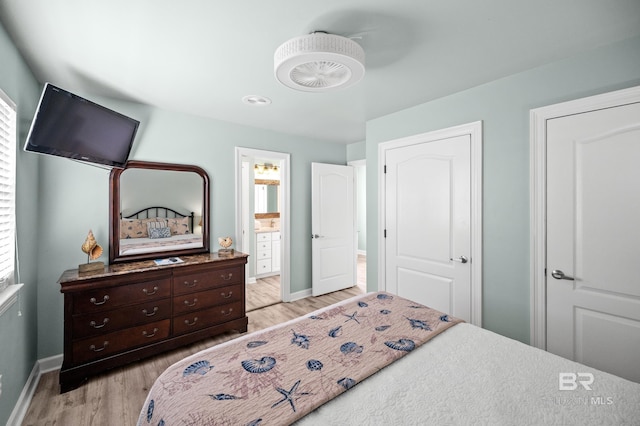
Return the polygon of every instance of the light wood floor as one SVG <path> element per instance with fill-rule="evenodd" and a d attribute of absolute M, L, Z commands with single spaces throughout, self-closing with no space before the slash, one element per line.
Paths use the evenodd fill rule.
<path fill-rule="evenodd" d="M 247 284 L 246 289 L 246 308 L 247 312 L 281 302 L 280 276 L 276 275 L 268 277 L 257 279 L 255 284 Z M 362 255 L 358 255 L 357 264 L 357 280 L 356 284 L 361 288 L 363 292 L 366 292 L 366 256 Z"/>
<path fill-rule="evenodd" d="M 274 276 L 258 279 L 257 278 L 256 283 L 246 285 L 246 311 L 249 312 L 256 309 L 272 305 L 281 302 L 280 278 L 279 274 Z"/>
<path fill-rule="evenodd" d="M 58 371 L 47 373 L 42 376 L 22 425 L 62 425 L 66 426 L 131 425 L 135 424 L 149 388 L 160 374 L 169 366 L 187 356 L 214 345 L 237 337 L 238 333 L 229 333 L 144 360 L 92 378 L 78 389 L 59 395 Z M 247 313 L 249 320 L 248 331 L 253 332 L 297 317 L 364 292 L 358 285 L 348 289 L 317 297 L 312 297 L 289 303 L 281 303 Z"/>

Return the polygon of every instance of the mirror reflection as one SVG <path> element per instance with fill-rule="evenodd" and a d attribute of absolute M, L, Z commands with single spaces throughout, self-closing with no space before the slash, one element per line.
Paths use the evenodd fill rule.
<path fill-rule="evenodd" d="M 279 200 L 280 196 L 279 185 L 279 180 L 270 180 L 256 179 L 254 188 L 255 200 L 254 208 L 256 213 L 279 213 Z"/>
<path fill-rule="evenodd" d="M 166 165 L 158 163 L 132 162 L 126 168 L 112 173 L 112 229 L 110 253 L 110 261 L 115 261 L 162 257 L 208 251 L 208 243 L 205 236 L 205 232 L 208 201 L 208 179 L 202 170 L 192 166 Z"/>

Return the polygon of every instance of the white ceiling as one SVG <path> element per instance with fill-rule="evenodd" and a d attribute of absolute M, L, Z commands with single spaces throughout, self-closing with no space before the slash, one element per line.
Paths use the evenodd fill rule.
<path fill-rule="evenodd" d="M 607 44 L 640 35 L 640 0 L 325 0 L 313 2 L 301 0 L 181 1 L 151 0 L 0 0 L 0 19 L 40 82 L 48 81 L 86 97 L 93 95 L 138 102 L 171 110 L 318 139 L 349 143 L 365 140 L 365 121 Z M 366 53 L 367 73 L 358 86 L 331 93 L 310 93 L 294 91 L 278 84 L 273 75 L 273 52 L 286 40 L 318 30 L 351 37 L 362 45 Z M 270 106 L 249 106 L 240 101 L 244 95 L 263 95 L 273 100 Z"/>

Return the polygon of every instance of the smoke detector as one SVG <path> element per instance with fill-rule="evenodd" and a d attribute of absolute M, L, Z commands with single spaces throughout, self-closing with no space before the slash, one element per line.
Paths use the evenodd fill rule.
<path fill-rule="evenodd" d="M 274 55 L 274 70 L 277 80 L 284 85 L 293 89 L 310 92 L 324 92 L 348 87 L 354 85 L 363 78 L 365 71 L 365 52 L 359 44 L 348 38 L 323 32 L 313 32 L 313 33 L 291 39 L 279 46 Z"/>

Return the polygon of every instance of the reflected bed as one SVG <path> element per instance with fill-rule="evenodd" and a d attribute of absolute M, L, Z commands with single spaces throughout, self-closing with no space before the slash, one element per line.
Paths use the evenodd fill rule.
<path fill-rule="evenodd" d="M 119 255 L 131 255 L 196 248 L 203 247 L 203 235 L 194 234 L 194 213 L 183 214 L 173 209 L 166 207 L 152 206 L 126 216 L 121 214 L 119 250 Z"/>

